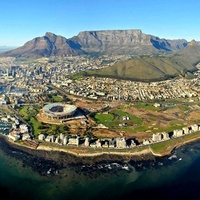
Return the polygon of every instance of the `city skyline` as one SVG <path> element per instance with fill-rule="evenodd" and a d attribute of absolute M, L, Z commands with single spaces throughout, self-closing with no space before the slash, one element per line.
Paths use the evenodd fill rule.
<path fill-rule="evenodd" d="M 165 1 L 155 0 L 149 1 L 145 0 L 141 1 L 132 0 L 120 0 L 116 1 L 112 0 L 99 0 L 95 1 L 89 0 L 78 0 L 74 1 L 68 0 L 48 0 L 28 2 L 25 0 L 18 1 L 11 0 L 7 1 L 1 2 L 0 12 L 1 12 L 0 24 L 1 28 L 0 35 L 0 46 L 22 46 L 26 42 L 36 37 L 44 36 L 46 32 L 51 32 L 69 38 L 75 36 L 81 31 L 112 30 L 141 29 L 143 33 L 148 34 L 167 39 L 185 39 L 189 41 L 193 39 L 200 41 L 200 30 L 197 25 L 200 14 L 198 10 L 200 2 L 195 0 L 188 1 L 186 0 L 173 0 Z"/>

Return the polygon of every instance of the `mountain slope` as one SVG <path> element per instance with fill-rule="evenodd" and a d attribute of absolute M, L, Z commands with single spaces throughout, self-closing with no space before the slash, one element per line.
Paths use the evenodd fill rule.
<path fill-rule="evenodd" d="M 73 42 L 61 36 L 58 36 L 54 34 L 47 32 L 44 37 L 39 37 L 32 39 L 34 40 L 29 41 L 23 45 L 23 46 L 13 50 L 7 52 L 2 55 L 5 56 L 24 57 L 41 57 L 45 56 L 48 57 L 54 55 L 60 56 L 70 54 L 77 55 L 82 54 L 85 52 L 80 49 L 80 45 Z"/>
<path fill-rule="evenodd" d="M 117 63 L 112 66 L 100 70 L 85 72 L 85 75 L 92 75 L 99 76 L 133 80 L 148 81 L 165 80 L 171 77 L 175 77 L 179 75 L 185 76 L 189 72 L 193 72 L 198 69 L 194 66 L 200 62 L 200 46 L 196 42 L 192 41 L 188 46 L 174 54 L 171 54 L 167 56 L 163 57 L 157 56 L 159 57 L 144 56 L 136 58 L 130 60 Z"/>
<path fill-rule="evenodd" d="M 171 40 L 161 39 L 157 37 L 150 35 L 145 34 L 140 30 L 106 30 L 102 31 L 87 31 L 81 32 L 76 36 L 70 39 L 78 43 L 82 46 L 82 49 L 88 52 L 100 52 L 104 54 L 134 54 L 139 55 L 157 53 L 162 50 L 163 51 L 172 51 L 181 49 L 187 45 L 187 40 Z"/>
<path fill-rule="evenodd" d="M 179 50 L 183 48 L 187 45 L 187 40 L 171 40 L 161 39 L 157 37 L 151 35 L 145 34 L 140 30 L 106 30 L 104 31 L 88 31 L 80 32 L 78 35 L 68 39 L 62 36 L 58 36 L 52 33 L 47 33 L 42 37 L 38 37 L 26 43 L 21 47 L 7 52 L 2 54 L 2 56 L 25 57 L 41 57 L 45 56 L 48 57 L 53 55 L 57 56 L 68 55 L 94 54 L 106 54 L 111 55 L 122 54 L 120 55 L 127 54 L 134 55 L 155 54 L 165 51 L 169 52 Z"/>
<path fill-rule="evenodd" d="M 188 46 L 179 51 L 175 53 L 174 58 L 174 59 L 179 60 L 180 60 L 181 57 L 182 64 L 187 65 L 195 65 L 200 62 L 200 44 L 194 40 L 192 40 L 188 45 Z"/>

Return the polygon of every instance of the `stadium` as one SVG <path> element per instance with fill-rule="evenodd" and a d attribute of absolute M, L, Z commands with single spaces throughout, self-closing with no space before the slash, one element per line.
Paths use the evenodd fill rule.
<path fill-rule="evenodd" d="M 49 121 L 61 121 L 70 118 L 74 116 L 77 109 L 77 107 L 73 105 L 66 104 L 60 103 L 54 103 L 46 105 L 45 105 L 42 110 L 42 118 L 45 119 Z"/>

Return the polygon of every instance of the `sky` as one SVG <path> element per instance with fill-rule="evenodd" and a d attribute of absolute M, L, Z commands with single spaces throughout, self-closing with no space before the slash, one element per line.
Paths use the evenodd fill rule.
<path fill-rule="evenodd" d="M 200 41 L 200 28 L 199 24 L 200 20 L 200 0 L 17 0 L 7 0 L 1 1 L 0 8 L 0 46 L 21 46 L 28 41 L 36 37 L 44 36 L 46 32 L 51 32 L 57 35 L 61 35 L 67 38 L 70 38 L 82 31 L 101 30 L 116 30 L 139 29 L 144 33 L 167 39 L 185 39 L 190 42 L 193 39 Z"/>

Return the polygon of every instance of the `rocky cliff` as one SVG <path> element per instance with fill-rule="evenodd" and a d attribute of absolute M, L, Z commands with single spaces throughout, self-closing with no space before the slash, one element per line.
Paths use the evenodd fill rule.
<path fill-rule="evenodd" d="M 89 54 L 93 53 L 98 54 L 126 54 L 137 55 L 150 54 L 157 53 L 161 51 L 167 51 L 169 52 L 179 50 L 186 46 L 187 46 L 187 41 L 183 39 L 173 40 L 161 39 L 155 36 L 149 35 L 144 33 L 140 30 L 103 30 L 101 31 L 88 31 L 80 32 L 78 35 L 68 39 L 62 36 L 58 36 L 52 33 L 47 32 L 44 36 L 35 38 L 32 40 L 25 43 L 22 47 L 3 53 L 3 56 L 26 57 L 39 57 L 46 56 L 48 57 L 54 55 L 58 56 L 65 55 L 74 55 Z"/>
<path fill-rule="evenodd" d="M 85 51 L 90 52 L 100 52 L 106 54 L 135 54 L 139 55 L 146 54 L 155 53 L 161 50 L 166 51 L 171 51 L 178 50 L 188 45 L 186 40 L 171 40 L 161 39 L 157 37 L 150 35 L 145 34 L 140 30 L 109 30 L 105 31 L 89 31 L 81 32 L 76 36 L 70 39 L 80 44 Z"/>

